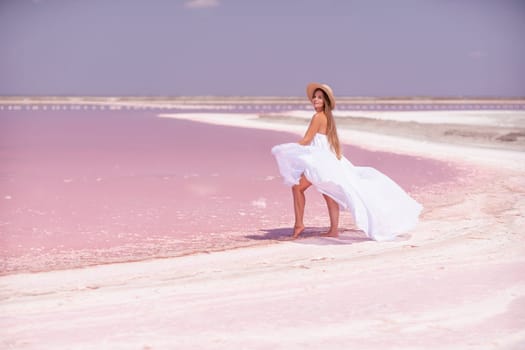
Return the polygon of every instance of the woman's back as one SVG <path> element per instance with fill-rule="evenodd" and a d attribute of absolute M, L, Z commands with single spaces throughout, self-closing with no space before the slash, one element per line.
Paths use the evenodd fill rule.
<path fill-rule="evenodd" d="M 320 112 L 314 117 L 318 118 L 319 124 L 319 129 L 316 131 L 321 134 L 326 135 L 328 130 L 328 119 L 325 113 L 324 112 Z"/>

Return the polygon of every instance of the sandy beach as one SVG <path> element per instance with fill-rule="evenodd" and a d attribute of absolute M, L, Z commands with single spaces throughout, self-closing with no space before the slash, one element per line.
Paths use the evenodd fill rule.
<path fill-rule="evenodd" d="M 96 145 L 87 137 L 75 137 L 69 152 L 49 140 L 65 140 L 63 133 L 46 129 L 47 120 L 27 118 L 3 113 L 14 136 L 3 140 L 2 247 L 2 274 L 0 278 L 0 343 L 4 349 L 269 349 L 520 349 L 525 347 L 525 253 L 523 226 L 525 222 L 525 161 L 523 114 L 493 114 L 480 111 L 466 122 L 453 124 L 444 114 L 401 115 L 382 118 L 368 114 L 341 115 L 339 130 L 349 160 L 379 168 L 397 181 L 425 206 L 419 226 L 394 242 L 374 243 L 355 228 L 348 212 L 341 216 L 342 235 L 338 239 L 317 237 L 328 225 L 323 205 L 314 189 L 308 193 L 307 228 L 303 239 L 288 241 L 292 215 L 289 190 L 282 185 L 268 149 L 272 144 L 297 141 L 309 119 L 302 113 L 175 113 L 100 115 L 102 125 L 91 119 L 75 129 L 99 134 Z M 28 181 L 38 181 L 44 190 L 61 195 L 38 204 L 41 212 L 52 205 L 57 215 L 28 215 L 21 209 L 29 202 L 36 208 L 37 191 L 26 191 Z M 203 145 L 213 142 L 220 158 L 211 156 L 193 140 L 197 131 Z M 176 241 L 193 242 L 202 238 L 201 253 L 190 253 Z M 16 153 L 21 137 L 25 143 L 36 140 L 34 153 Z M 57 124 L 67 129 L 69 114 L 51 113 Z M 67 234 L 74 228 L 88 234 L 71 240 Z M 135 234 L 110 239 L 112 232 L 131 232 Z M 42 159 L 38 177 L 34 177 L 35 159 Z M 43 229 L 28 237 L 23 230 L 33 227 Z M 509 124 L 492 123 L 503 115 L 508 116 Z M 78 217 L 70 216 L 72 205 L 80 205 Z M 154 259 L 146 259 L 153 249 L 163 249 Z M 118 128 L 125 122 L 132 124 L 125 133 Z M 65 162 L 52 162 L 57 151 Z M 63 230 L 55 233 L 56 224 L 58 219 Z M 154 227 L 149 246 L 144 243 Z M 58 242 L 63 245 L 62 250 L 53 250 Z M 178 216 L 177 227 L 169 227 Z"/>

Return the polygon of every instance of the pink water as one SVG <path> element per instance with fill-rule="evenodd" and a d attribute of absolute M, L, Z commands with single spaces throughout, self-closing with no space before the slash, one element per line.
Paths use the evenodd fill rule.
<path fill-rule="evenodd" d="M 160 118 L 150 111 L 0 111 L 0 268 L 2 274 L 25 271 L 38 271 L 179 255 L 273 242 L 287 237 L 293 220 L 290 190 L 283 186 L 270 150 L 274 144 L 297 141 L 297 136 L 287 133 L 218 126 Z M 373 166 L 390 176 L 404 188 L 416 194 L 440 183 L 451 183 L 462 172 L 453 165 L 438 161 L 382 152 L 373 152 L 347 145 L 343 152 L 354 164 Z M 326 216 L 324 205 L 317 193 L 312 189 L 308 194 L 307 215 Z M 342 227 L 353 223 L 341 222 Z"/>

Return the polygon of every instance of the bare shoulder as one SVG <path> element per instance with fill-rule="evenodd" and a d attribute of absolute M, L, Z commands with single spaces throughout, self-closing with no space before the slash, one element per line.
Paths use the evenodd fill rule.
<path fill-rule="evenodd" d="M 324 112 L 322 111 L 320 112 L 318 112 L 313 115 L 312 120 L 321 121 L 326 120 L 327 117 L 326 116 Z"/>
<path fill-rule="evenodd" d="M 317 112 L 312 118 L 312 122 L 322 127 L 323 126 L 327 124 L 327 121 L 328 119 L 326 115 L 322 110 L 321 112 Z"/>

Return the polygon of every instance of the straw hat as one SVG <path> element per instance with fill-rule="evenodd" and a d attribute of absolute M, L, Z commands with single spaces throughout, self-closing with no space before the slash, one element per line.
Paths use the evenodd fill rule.
<path fill-rule="evenodd" d="M 306 92 L 307 96 L 311 102 L 315 89 L 320 89 L 324 91 L 328 97 L 330 101 L 331 107 L 331 109 L 334 109 L 336 104 L 335 98 L 332 90 L 328 85 L 319 83 L 311 83 L 307 85 Z"/>

